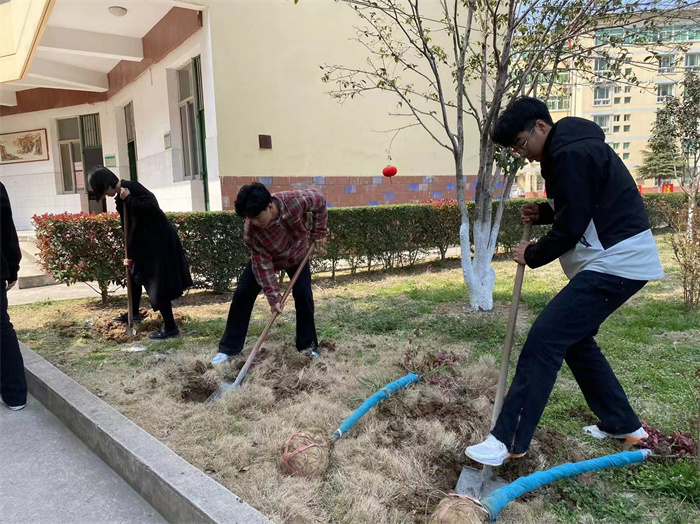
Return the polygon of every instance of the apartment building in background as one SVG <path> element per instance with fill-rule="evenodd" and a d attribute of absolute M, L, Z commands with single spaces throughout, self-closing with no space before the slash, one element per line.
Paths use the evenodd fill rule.
<path fill-rule="evenodd" d="M 616 83 L 609 81 L 610 66 L 605 59 L 592 57 L 590 65 L 595 75 L 594 81 L 584 81 L 579 74 L 564 70 L 558 72 L 553 93 L 546 102 L 555 121 L 568 116 L 575 116 L 592 120 L 602 128 L 606 135 L 606 140 L 627 166 L 643 193 L 653 193 L 665 191 L 681 191 L 677 180 L 665 179 L 643 179 L 637 176 L 637 169 L 644 161 L 642 153 L 646 148 L 656 116 L 657 110 L 663 106 L 669 96 L 678 96 L 681 92 L 681 83 L 688 72 L 694 71 L 700 74 L 700 23 L 676 21 L 671 25 L 662 26 L 658 34 L 651 34 L 643 28 L 600 30 L 595 37 L 595 44 L 602 45 L 610 41 L 610 36 L 624 39 L 631 60 L 621 67 L 627 70 L 621 72 L 628 77 L 632 74 L 638 79 L 638 84 L 622 81 Z M 539 174 L 539 165 L 531 165 L 522 170 L 512 192 L 512 196 L 542 196 L 544 192 L 544 181 Z M 634 43 L 639 37 L 654 38 L 659 36 L 665 42 L 684 45 L 685 51 L 656 49 L 662 55 L 659 60 L 644 59 L 651 54 Z"/>

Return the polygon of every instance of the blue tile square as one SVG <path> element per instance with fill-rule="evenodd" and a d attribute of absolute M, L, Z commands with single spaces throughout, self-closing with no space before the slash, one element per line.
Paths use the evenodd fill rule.
<path fill-rule="evenodd" d="M 469 184 L 470 189 L 472 190 L 476 190 L 477 183 L 475 182 L 473 182 Z"/>
<path fill-rule="evenodd" d="M 383 183 L 383 176 L 373 176 L 372 179 L 372 184 L 375 185 L 382 185 Z"/>
<path fill-rule="evenodd" d="M 437 199 L 443 198 L 442 197 L 442 191 L 433 191 L 432 196 L 432 198 Z"/>
<path fill-rule="evenodd" d="M 392 201 L 394 198 L 394 193 L 392 192 L 387 192 L 383 193 L 383 200 L 388 201 Z"/>
<path fill-rule="evenodd" d="M 503 188 L 503 183 L 502 181 L 497 183 L 496 188 L 499 189 Z"/>
<path fill-rule="evenodd" d="M 258 177 L 258 181 L 266 186 L 272 186 L 273 184 L 273 177 Z"/>
<path fill-rule="evenodd" d="M 423 179 L 423 183 L 432 183 L 432 176 L 424 176 Z"/>
<path fill-rule="evenodd" d="M 334 204 L 330 202 L 327 202 L 326 205 L 327 208 L 331 208 L 334 207 Z"/>
<path fill-rule="evenodd" d="M 357 186 L 355 185 L 345 185 L 345 193 L 348 194 L 353 194 L 357 192 Z"/>
<path fill-rule="evenodd" d="M 370 201 L 369 200 L 368 205 L 373 206 L 378 206 L 379 204 L 379 202 L 377 201 Z"/>
<path fill-rule="evenodd" d="M 419 191 L 419 184 L 415 183 L 411 183 L 410 185 L 409 183 L 409 191 L 411 192 L 415 192 Z"/>
<path fill-rule="evenodd" d="M 495 198 L 495 200 L 499 200 L 503 197 L 501 195 L 497 195 L 493 198 Z"/>
<path fill-rule="evenodd" d="M 446 188 L 446 190 L 450 191 L 455 189 L 456 185 L 455 183 L 447 183 Z"/>
<path fill-rule="evenodd" d="M 325 178 L 324 176 L 320 176 L 318 177 L 313 177 L 313 179 L 312 179 L 314 184 L 323 185 L 325 185 Z"/>

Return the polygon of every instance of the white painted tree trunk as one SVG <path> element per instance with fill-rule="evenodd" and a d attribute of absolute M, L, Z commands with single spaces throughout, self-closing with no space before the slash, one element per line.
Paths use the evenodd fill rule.
<path fill-rule="evenodd" d="M 471 308 L 478 311 L 489 311 L 493 309 L 493 291 L 495 284 L 495 272 L 490 264 L 490 260 L 483 257 L 476 257 L 472 260 L 471 253 L 471 247 L 469 239 L 469 224 L 463 221 L 460 227 L 460 242 L 463 277 L 468 290 L 470 303 Z M 483 232 L 475 231 L 475 244 L 477 241 L 477 236 L 485 234 Z M 482 245 L 487 245 L 488 239 L 479 239 L 483 241 Z"/>

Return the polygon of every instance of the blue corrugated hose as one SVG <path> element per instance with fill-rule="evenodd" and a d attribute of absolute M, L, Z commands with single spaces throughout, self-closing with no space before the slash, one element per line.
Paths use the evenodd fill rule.
<path fill-rule="evenodd" d="M 534 473 L 525 477 L 520 478 L 508 485 L 495 491 L 480 502 L 488 511 L 493 522 L 505 506 L 517 498 L 528 492 L 559 479 L 608 468 L 625 466 L 635 463 L 641 462 L 651 454 L 651 450 L 640 450 L 638 451 L 627 451 L 616 454 L 575 463 L 568 463 L 543 471 Z"/>
<path fill-rule="evenodd" d="M 342 437 L 373 407 L 381 401 L 388 398 L 393 394 L 405 387 L 420 380 L 420 376 L 413 373 L 408 373 L 407 375 L 387 385 L 379 391 L 364 401 L 362 405 L 349 417 L 348 417 L 332 435 L 331 439 L 336 440 Z"/>

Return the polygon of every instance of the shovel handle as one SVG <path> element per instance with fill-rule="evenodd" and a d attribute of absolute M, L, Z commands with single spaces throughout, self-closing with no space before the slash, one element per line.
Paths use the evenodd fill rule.
<path fill-rule="evenodd" d="M 501 368 L 492 417 L 491 424 L 491 430 L 494 427 L 503 405 L 506 383 L 508 374 L 510 357 L 513 345 L 520 297 L 524 275 L 525 266 L 518 264 L 515 280 L 513 295 L 510 309 L 505 341 L 503 347 Z M 529 242 L 531 234 L 532 227 L 531 223 L 526 223 L 524 229 L 522 241 Z"/>
<path fill-rule="evenodd" d="M 233 388 L 238 388 L 243 380 L 252 362 L 262 346 L 268 333 L 276 319 L 279 315 L 279 311 L 274 311 L 271 317 L 257 342 L 239 373 L 233 385 Z M 304 258 L 299 265 L 299 266 L 290 282 L 281 299 L 281 305 L 283 306 L 288 296 L 299 277 L 301 272 L 307 263 L 315 245 L 312 244 Z"/>
<path fill-rule="evenodd" d="M 126 335 L 133 335 L 133 317 L 134 315 L 132 297 L 133 293 L 132 289 L 131 268 L 126 267 L 127 299 L 127 318 Z M 123 209 L 124 219 L 124 232 L 125 254 L 125 259 L 130 259 L 129 246 L 128 248 L 129 225 L 129 212 L 125 202 L 124 203 Z"/>

